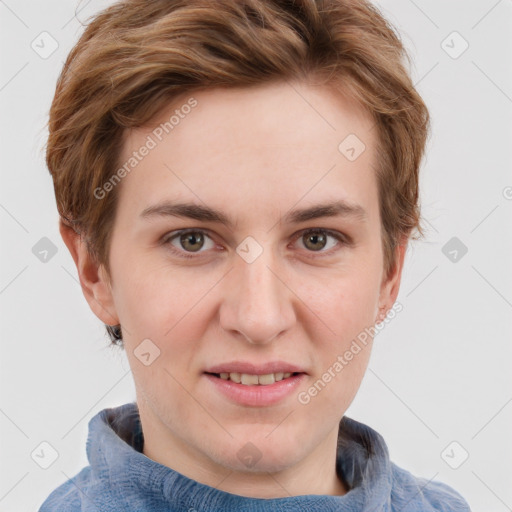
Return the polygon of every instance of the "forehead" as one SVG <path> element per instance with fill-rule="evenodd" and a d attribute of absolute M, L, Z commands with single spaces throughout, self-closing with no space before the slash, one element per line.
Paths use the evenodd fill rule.
<path fill-rule="evenodd" d="M 368 127 L 374 125 L 370 115 L 353 99 L 330 86 L 314 86 L 301 82 L 284 82 L 278 81 L 249 87 L 203 89 L 181 94 L 164 107 L 144 128 L 127 131 L 125 135 L 125 144 L 129 146 L 131 140 L 156 130 L 153 136 L 160 143 L 164 139 L 177 145 L 186 138 L 189 146 L 192 130 L 199 152 L 207 148 L 210 153 L 216 149 L 224 153 L 261 145 L 298 145 L 313 140 L 316 146 L 324 139 L 318 150 L 336 150 L 340 138 L 351 133 L 367 138 Z M 207 147 L 203 143 L 218 143 Z"/>
<path fill-rule="evenodd" d="M 345 199 L 351 202 L 367 203 L 368 210 L 376 198 L 375 167 L 375 133 L 372 119 L 358 104 L 330 88 L 294 82 L 280 82 L 244 88 L 217 88 L 194 91 L 174 99 L 146 126 L 126 131 L 119 161 L 121 166 L 145 145 L 152 146 L 123 180 L 121 196 L 129 197 L 128 205 L 141 211 L 150 205 L 170 198 L 195 199 L 221 209 L 237 205 L 247 208 L 248 204 L 269 208 L 291 209 L 295 203 L 318 203 L 318 199 L 326 200 Z"/>

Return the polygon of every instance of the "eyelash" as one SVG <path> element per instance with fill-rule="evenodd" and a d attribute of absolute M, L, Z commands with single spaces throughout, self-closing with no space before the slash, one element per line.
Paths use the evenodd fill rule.
<path fill-rule="evenodd" d="M 162 238 L 162 244 L 169 246 L 172 253 L 182 258 L 189 259 L 196 259 L 201 257 L 199 253 L 192 253 L 176 249 L 169 243 L 176 238 L 184 234 L 195 233 L 200 233 L 207 236 L 211 239 L 211 237 L 208 230 L 198 229 L 185 229 L 170 233 L 173 235 L 171 237 L 169 233 Z M 323 228 L 309 228 L 299 232 L 294 238 L 293 242 L 294 242 L 304 235 L 321 233 L 326 234 L 334 238 L 339 242 L 341 246 L 347 246 L 352 245 L 351 239 L 343 234 Z M 306 251 L 312 253 L 310 257 L 315 258 L 333 255 L 332 254 L 332 250 L 337 248 L 334 248 L 328 251 L 319 251 L 319 254 L 314 254 L 314 251 Z"/>

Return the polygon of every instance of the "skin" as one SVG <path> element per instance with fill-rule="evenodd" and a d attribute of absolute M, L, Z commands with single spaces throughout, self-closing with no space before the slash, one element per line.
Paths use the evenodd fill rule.
<path fill-rule="evenodd" d="M 122 324 L 125 348 L 134 379 L 145 440 L 144 455 L 200 482 L 238 495 L 265 498 L 310 494 L 343 495 L 349 490 L 334 472 L 338 423 L 358 391 L 370 357 L 372 340 L 305 406 L 298 401 L 298 393 L 311 387 L 350 346 L 359 333 L 381 320 L 398 295 L 406 243 L 397 246 L 397 264 L 391 276 L 384 275 L 376 176 L 376 136 L 372 120 L 358 105 L 325 86 L 280 82 L 252 88 L 201 90 L 172 102 L 149 127 L 126 131 L 120 165 L 145 142 L 152 130 L 192 95 L 199 104 L 122 180 L 110 251 L 111 281 L 102 266 L 93 262 L 79 236 L 61 224 L 61 233 L 75 261 L 85 297 L 96 316 L 107 325 Z M 302 366 L 308 374 L 298 390 L 279 403 L 268 407 L 243 407 L 220 395 L 202 374 L 208 366 L 234 360 L 258 362 L 282 360 Z M 221 209 L 235 224 L 231 230 L 223 224 L 176 217 L 141 219 L 139 214 L 150 205 L 173 198 Z M 341 217 L 315 219 L 298 224 L 279 222 L 288 211 L 341 198 L 363 206 L 367 221 Z M 351 132 L 364 142 L 366 149 L 353 163 L 340 153 L 337 145 Z M 309 228 L 328 229 L 350 237 L 352 244 L 344 245 L 331 236 L 315 244 L 299 233 Z M 183 228 L 205 229 L 204 242 L 180 243 L 180 237 L 162 244 L 162 237 Z M 250 265 L 238 255 L 235 248 L 250 235 L 264 250 Z M 146 367 L 133 352 L 147 337 L 160 349 L 160 356 Z M 262 456 L 254 467 L 247 467 L 236 454 L 250 441 Z M 194 257 L 188 260 L 172 252 L 171 248 Z"/>

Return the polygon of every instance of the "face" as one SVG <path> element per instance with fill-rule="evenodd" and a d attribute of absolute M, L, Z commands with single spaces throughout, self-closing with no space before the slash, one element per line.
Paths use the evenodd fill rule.
<path fill-rule="evenodd" d="M 183 473 L 193 474 L 193 466 L 226 468 L 233 471 L 281 471 L 312 457 L 326 441 L 335 442 L 339 422 L 357 392 L 367 366 L 372 343 L 370 337 L 349 360 L 345 356 L 359 334 L 376 322 L 380 307 L 390 308 L 396 298 L 400 273 L 385 280 L 376 176 L 376 133 L 371 119 L 354 103 L 327 88 L 299 83 L 278 83 L 252 88 L 203 90 L 178 99 L 149 126 L 126 132 L 120 167 L 137 153 L 137 162 L 118 185 L 119 201 L 111 240 L 111 286 L 96 292 L 105 307 L 93 308 L 103 322 L 122 324 L 126 351 L 134 377 L 145 436 L 160 441 L 182 455 Z M 347 207 L 323 211 L 314 208 L 341 202 Z M 171 130 L 160 127 L 179 109 Z M 254 467 L 247 461 L 259 459 Z"/>

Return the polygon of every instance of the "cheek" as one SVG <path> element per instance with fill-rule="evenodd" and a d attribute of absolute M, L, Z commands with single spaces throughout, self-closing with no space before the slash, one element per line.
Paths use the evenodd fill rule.
<path fill-rule="evenodd" d="M 340 350 L 363 330 L 368 327 L 374 325 L 374 317 L 379 295 L 378 275 L 362 268 L 356 271 L 352 270 L 336 275 L 331 274 L 328 279 L 313 284 L 303 285 L 301 293 L 307 298 L 305 302 L 310 310 L 316 314 L 316 323 L 321 330 L 317 334 L 320 339 L 329 340 L 334 349 Z"/>
<path fill-rule="evenodd" d="M 349 282 L 340 282 L 339 286 L 324 294 L 324 299 L 316 309 L 323 322 L 315 322 L 320 326 L 315 338 L 316 366 L 318 372 L 308 384 L 308 388 L 303 390 L 300 403 L 310 403 L 333 421 L 341 411 L 346 410 L 356 395 L 367 368 L 372 346 L 373 306 L 376 294 L 372 285 L 364 286 L 361 280 L 348 287 Z"/>
<path fill-rule="evenodd" d="M 127 262 L 124 275 L 119 278 L 115 298 L 116 306 L 121 325 L 126 325 L 125 346 L 128 352 L 134 353 L 143 340 L 150 339 L 158 348 L 158 357 L 151 366 L 151 372 L 144 367 L 138 372 L 140 382 L 147 382 L 151 387 L 172 386 L 174 382 L 170 375 L 162 369 L 165 368 L 181 381 L 187 380 L 189 373 L 196 370 L 194 362 L 201 347 L 205 332 L 215 310 L 215 285 L 219 276 L 206 273 L 199 278 L 193 267 L 187 270 L 173 268 L 169 266 L 136 265 Z M 138 368 L 142 365 L 132 356 L 133 362 L 132 367 Z M 162 370 L 157 374 L 151 374 L 158 368 Z M 175 391 L 179 394 L 179 385 Z"/>
<path fill-rule="evenodd" d="M 123 317 L 127 326 L 133 324 L 133 330 L 144 331 L 146 336 L 152 335 L 162 339 L 176 324 L 190 320 L 186 317 L 213 285 L 213 276 L 210 280 L 207 274 L 199 279 L 192 268 L 186 270 L 174 268 L 167 262 L 156 264 L 143 258 L 137 259 L 126 260 L 118 267 L 117 278 L 117 285 L 114 289 L 114 298 L 117 311 L 122 323 Z"/>
<path fill-rule="evenodd" d="M 360 271 L 347 273 L 319 286 L 311 286 L 307 287 L 308 306 L 316 315 L 311 317 L 311 325 L 315 326 L 316 331 L 308 333 L 314 342 L 319 373 L 313 385 L 314 389 L 305 390 L 310 397 L 315 396 L 316 404 L 324 410 L 340 411 L 340 406 L 348 407 L 359 387 L 366 370 L 372 347 L 371 329 L 374 325 L 375 307 L 378 301 L 378 273 L 367 272 L 362 267 Z"/>

